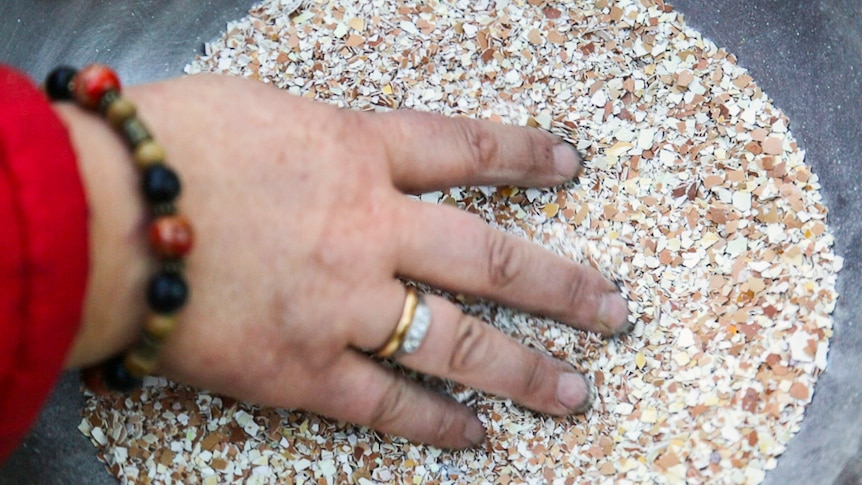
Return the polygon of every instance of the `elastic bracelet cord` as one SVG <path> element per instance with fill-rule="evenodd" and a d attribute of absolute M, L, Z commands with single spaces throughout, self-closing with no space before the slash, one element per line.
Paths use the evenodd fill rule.
<path fill-rule="evenodd" d="M 70 67 L 58 67 L 47 76 L 44 87 L 49 97 L 56 101 L 73 101 L 83 108 L 98 112 L 124 139 L 132 151 L 133 158 L 141 174 L 141 187 L 150 215 L 149 242 L 153 253 L 160 261 L 160 268 L 148 281 L 146 296 L 149 312 L 145 320 L 143 333 L 139 341 L 128 350 L 99 365 L 82 370 L 82 381 L 93 393 L 103 395 L 111 391 L 127 392 L 141 385 L 143 377 L 151 374 L 157 369 L 162 345 L 178 326 L 177 313 L 186 303 L 189 293 L 183 274 L 184 258 L 192 248 L 194 236 L 190 222 L 177 212 L 176 201 L 182 189 L 178 175 L 165 163 L 164 149 L 154 141 L 150 132 L 137 116 L 136 107 L 126 98 L 122 96 L 119 78 L 114 71 L 103 65 L 93 64 L 79 71 Z"/>

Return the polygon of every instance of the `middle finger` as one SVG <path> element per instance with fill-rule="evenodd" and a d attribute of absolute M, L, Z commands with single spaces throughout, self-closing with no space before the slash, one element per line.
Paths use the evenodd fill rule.
<path fill-rule="evenodd" d="M 553 318 L 586 330 L 612 335 L 628 331 L 628 308 L 616 285 L 591 267 L 577 264 L 524 239 L 494 229 L 475 216 L 452 207 L 406 200 L 403 206 L 403 233 L 396 250 L 399 274 L 444 289 L 492 299 L 506 305 Z"/>

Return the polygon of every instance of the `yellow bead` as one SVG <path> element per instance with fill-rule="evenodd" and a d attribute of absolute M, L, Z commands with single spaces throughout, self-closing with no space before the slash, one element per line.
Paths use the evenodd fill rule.
<path fill-rule="evenodd" d="M 144 376 L 153 374 L 158 366 L 158 352 L 146 347 L 137 346 L 125 354 L 123 363 L 127 370 L 134 376 L 140 378 Z"/>
<path fill-rule="evenodd" d="M 136 108 L 129 100 L 123 97 L 119 97 L 108 105 L 105 111 L 105 118 L 113 127 L 117 128 L 121 127 L 124 122 L 136 115 Z"/>
<path fill-rule="evenodd" d="M 150 167 L 150 166 L 164 162 L 165 154 L 163 148 L 156 142 L 152 140 L 148 140 L 140 143 L 134 150 L 134 154 L 133 154 L 135 162 L 142 168 Z"/>
<path fill-rule="evenodd" d="M 149 333 L 153 338 L 162 341 L 172 334 L 176 328 L 179 320 L 173 315 L 168 315 L 152 314 L 147 317 L 145 324 L 145 331 Z"/>

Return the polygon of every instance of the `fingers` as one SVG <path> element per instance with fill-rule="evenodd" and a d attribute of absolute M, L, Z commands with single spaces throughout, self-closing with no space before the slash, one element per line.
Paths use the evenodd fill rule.
<path fill-rule="evenodd" d="M 589 382 L 568 364 L 526 347 L 476 318 L 465 315 L 453 304 L 437 296 L 425 295 L 423 299 L 432 316 L 428 332 L 415 354 L 398 354 L 397 359 L 407 366 L 421 372 L 451 379 L 496 395 L 508 397 L 536 411 L 556 415 L 585 412 L 591 405 L 593 396 Z M 484 428 L 470 409 L 407 378 L 389 370 L 355 350 L 347 350 L 326 374 L 328 378 L 322 383 L 325 390 L 307 405 L 311 410 L 342 420 L 368 426 L 381 432 L 395 435 L 445 448 L 462 448 L 476 445 L 484 440 Z M 358 335 L 357 347 L 378 348 L 388 340 L 397 322 L 393 321 L 374 325 Z M 376 307 L 389 316 L 400 313 L 404 299 L 390 305 L 388 301 Z"/>
<path fill-rule="evenodd" d="M 401 190 L 408 193 L 424 192 L 461 185 L 501 185 L 546 186 L 556 185 L 573 179 L 582 171 L 581 158 L 575 149 L 555 136 L 537 129 L 508 126 L 486 121 L 447 117 L 429 113 L 404 110 L 381 114 L 362 114 L 374 117 L 371 125 L 378 130 L 378 137 L 385 145 L 395 185 Z"/>
<path fill-rule="evenodd" d="M 524 346 L 505 334 L 474 317 L 463 314 L 457 306 L 438 296 L 424 295 L 424 301 L 431 313 L 431 324 L 418 349 L 412 354 L 397 353 L 396 358 L 403 364 L 417 371 L 450 379 L 493 394 L 511 398 L 521 404 L 537 411 L 557 415 L 587 411 L 592 401 L 590 387 L 583 375 L 576 372 L 571 366 L 548 355 Z M 397 321 L 370 327 L 363 335 L 359 346 L 378 348 L 389 339 Z"/>
<path fill-rule="evenodd" d="M 337 419 L 367 426 L 383 433 L 395 435 L 442 448 L 466 448 L 484 442 L 485 433 L 481 422 L 469 408 L 447 397 L 422 387 L 417 383 L 384 367 L 356 351 L 347 351 L 327 375 L 332 378 L 325 385 L 325 395 L 318 395 L 317 400 L 309 405 L 312 410 Z"/>
<path fill-rule="evenodd" d="M 427 204 L 411 200 L 404 203 L 404 229 L 397 256 L 399 274 L 451 291 L 480 296 L 533 313 L 544 315 L 586 330 L 612 335 L 628 330 L 628 309 L 615 284 L 590 267 L 576 264 L 528 241 L 492 228 L 475 216 L 448 206 Z"/>
<path fill-rule="evenodd" d="M 579 374 L 568 364 L 522 345 L 500 331 L 474 317 L 463 314 L 458 307 L 442 298 L 425 294 L 425 301 L 431 311 L 432 318 L 430 327 L 424 341 L 415 353 L 398 355 L 398 360 L 407 366 L 418 371 L 451 379 L 469 386 L 497 395 L 508 397 L 523 405 L 540 412 L 557 415 L 587 411 L 592 401 L 590 387 L 583 375 Z"/>

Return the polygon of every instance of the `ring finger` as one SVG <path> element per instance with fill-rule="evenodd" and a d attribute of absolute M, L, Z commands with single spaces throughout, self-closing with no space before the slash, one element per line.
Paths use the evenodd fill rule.
<path fill-rule="evenodd" d="M 590 386 L 584 376 L 576 372 L 571 365 L 553 358 L 549 355 L 527 347 L 475 317 L 464 314 L 456 305 L 438 296 L 424 294 L 423 299 L 431 315 L 431 323 L 426 335 L 414 353 L 398 353 L 395 358 L 406 366 L 421 372 L 450 379 L 493 394 L 510 398 L 523 405 L 540 412 L 559 415 L 586 411 L 591 403 Z M 391 336 L 392 329 L 379 334 L 368 334 L 369 344 L 378 348 Z"/>

